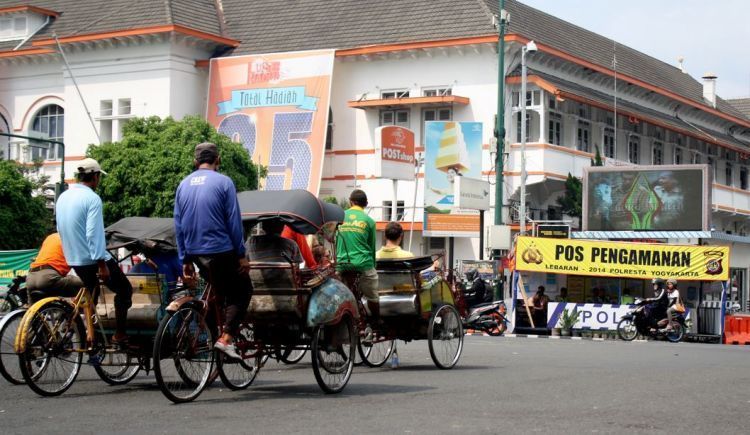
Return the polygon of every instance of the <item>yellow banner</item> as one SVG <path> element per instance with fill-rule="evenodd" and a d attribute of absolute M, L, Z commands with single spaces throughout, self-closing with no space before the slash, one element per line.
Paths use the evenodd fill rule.
<path fill-rule="evenodd" d="M 619 277 L 649 279 L 654 278 L 673 278 L 690 280 L 713 281 L 729 280 L 729 247 L 717 246 L 694 246 L 619 242 L 523 237 L 519 237 L 516 244 L 516 269 L 526 271 L 578 275 Z"/>

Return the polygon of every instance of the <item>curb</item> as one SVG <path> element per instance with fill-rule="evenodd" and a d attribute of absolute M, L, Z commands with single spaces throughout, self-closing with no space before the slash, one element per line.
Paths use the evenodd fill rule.
<path fill-rule="evenodd" d="M 530 334 L 529 334 L 503 334 L 494 338 L 521 338 L 538 339 L 561 340 L 587 341 L 612 342 L 618 342 L 623 341 L 618 339 L 611 339 L 588 337 L 560 336 Z M 489 336 L 489 334 L 478 331 L 468 330 L 464 335 L 475 336 Z M 646 342 L 649 340 L 633 340 L 636 342 Z"/>

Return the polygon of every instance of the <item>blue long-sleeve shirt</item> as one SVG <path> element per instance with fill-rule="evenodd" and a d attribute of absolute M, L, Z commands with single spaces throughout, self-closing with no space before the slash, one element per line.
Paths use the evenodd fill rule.
<path fill-rule="evenodd" d="M 103 219 L 103 208 L 101 198 L 90 188 L 82 184 L 72 184 L 68 190 L 61 194 L 56 203 L 56 218 L 57 228 L 61 238 L 65 257 L 68 264 L 72 266 L 82 266 L 94 264 L 100 260 L 107 260 L 111 258 L 110 254 L 106 251 L 106 246 Z"/>
<path fill-rule="evenodd" d="M 234 184 L 229 177 L 207 169 L 199 169 L 187 176 L 178 187 L 175 200 L 174 220 L 180 260 L 183 264 L 186 256 L 215 254 L 232 251 L 240 258 L 245 256 L 241 215 Z"/>

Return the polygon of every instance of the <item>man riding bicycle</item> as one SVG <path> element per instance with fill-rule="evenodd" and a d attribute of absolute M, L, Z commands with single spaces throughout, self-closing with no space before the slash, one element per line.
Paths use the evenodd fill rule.
<path fill-rule="evenodd" d="M 250 266 L 245 254 L 241 216 L 235 186 L 230 178 L 217 172 L 220 162 L 217 145 L 210 143 L 202 143 L 195 146 L 194 159 L 195 171 L 182 180 L 176 192 L 174 214 L 175 229 L 180 259 L 183 265 L 183 277 L 189 281 L 195 278 L 194 264 L 198 265 L 200 274 L 225 301 L 225 319 L 222 334 L 213 347 L 232 358 L 241 359 L 234 346 L 233 338 L 246 311 L 253 290 L 249 275 Z"/>
<path fill-rule="evenodd" d="M 26 287 L 29 292 L 36 291 L 46 292 L 53 289 L 55 295 L 70 297 L 75 296 L 80 289 L 84 285 L 81 279 L 75 275 L 69 275 L 71 268 L 66 261 L 63 250 L 62 243 L 59 233 L 54 233 L 46 237 L 34 262 L 32 263 L 26 279 Z"/>

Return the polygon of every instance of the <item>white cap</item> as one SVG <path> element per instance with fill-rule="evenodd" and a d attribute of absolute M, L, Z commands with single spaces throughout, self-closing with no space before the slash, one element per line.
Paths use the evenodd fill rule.
<path fill-rule="evenodd" d="M 100 165 L 95 159 L 91 158 L 87 158 L 82 160 L 78 163 L 77 168 L 78 173 L 86 174 L 89 173 L 95 173 L 99 172 L 102 174 L 107 175 L 107 173 L 101 169 Z"/>

